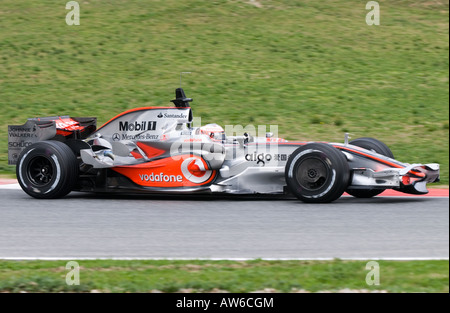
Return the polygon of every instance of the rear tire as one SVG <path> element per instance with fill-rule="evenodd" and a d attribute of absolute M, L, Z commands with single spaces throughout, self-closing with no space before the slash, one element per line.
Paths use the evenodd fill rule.
<path fill-rule="evenodd" d="M 72 191 L 78 179 L 78 162 L 76 157 L 70 148 L 62 142 L 54 141 L 43 141 L 34 144 L 28 147 L 20 154 L 16 170 L 18 181 L 23 190 L 29 195 L 38 199 L 52 199 L 64 197 Z"/>
<path fill-rule="evenodd" d="M 395 158 L 392 152 L 387 145 L 380 141 L 374 138 L 366 137 L 362 137 L 364 138 L 359 138 L 349 142 L 350 144 L 372 151 L 390 158 Z M 387 189 L 349 189 L 345 191 L 351 195 L 358 198 L 370 198 L 378 195 Z"/>
<path fill-rule="evenodd" d="M 348 163 L 343 153 L 329 144 L 321 143 L 311 143 L 297 149 L 290 157 L 286 165 L 285 176 L 287 185 L 290 191 L 301 200 L 308 203 L 324 203 L 331 202 L 339 198 L 348 186 L 350 176 Z"/>

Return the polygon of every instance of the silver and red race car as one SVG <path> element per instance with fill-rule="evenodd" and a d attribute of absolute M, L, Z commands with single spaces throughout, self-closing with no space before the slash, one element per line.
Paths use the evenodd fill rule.
<path fill-rule="evenodd" d="M 439 164 L 410 164 L 397 161 L 388 147 L 378 140 L 371 138 L 361 138 L 348 142 L 347 136 L 344 143 L 288 141 L 266 133 L 262 136 L 254 136 L 248 133 L 228 135 L 222 127 L 216 124 L 194 127 L 190 103 L 192 99 L 186 97 L 182 88 L 177 88 L 174 106 L 138 108 L 121 113 L 97 129 L 96 118 L 72 118 L 67 116 L 31 118 L 22 126 L 9 126 L 9 164 L 16 165 L 16 172 L 19 183 L 23 190 L 32 197 L 43 199 L 60 198 L 73 191 L 89 192 L 164 193 L 188 194 L 199 193 L 230 194 L 281 194 L 294 195 L 305 202 L 319 203 L 335 201 L 345 192 L 356 197 L 370 198 L 389 188 L 405 193 L 427 194 L 426 184 L 439 181 Z"/>

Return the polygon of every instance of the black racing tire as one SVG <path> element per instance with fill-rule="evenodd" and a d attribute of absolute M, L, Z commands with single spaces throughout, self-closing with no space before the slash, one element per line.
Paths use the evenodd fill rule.
<path fill-rule="evenodd" d="M 19 157 L 16 169 L 17 179 L 22 189 L 29 195 L 38 199 L 54 199 L 64 197 L 72 191 L 78 179 L 78 162 L 76 157 L 72 150 L 62 142 L 54 141 L 42 141 L 31 145 L 22 151 Z"/>
<path fill-rule="evenodd" d="M 330 145 L 325 143 L 310 143 L 298 148 L 289 158 L 285 170 L 285 177 L 288 188 L 295 196 L 304 202 L 311 203 L 326 203 L 331 202 L 339 198 L 344 192 L 349 184 L 350 174 L 348 163 L 346 158 L 342 152 Z"/>
<path fill-rule="evenodd" d="M 367 137 L 363 137 L 350 141 L 349 144 L 357 146 L 377 153 L 388 157 L 394 159 L 394 155 L 388 146 L 384 143 L 374 138 Z M 347 193 L 357 198 L 371 198 L 378 195 L 382 193 L 386 189 L 382 189 L 376 188 L 378 189 L 350 189 L 346 190 Z"/>

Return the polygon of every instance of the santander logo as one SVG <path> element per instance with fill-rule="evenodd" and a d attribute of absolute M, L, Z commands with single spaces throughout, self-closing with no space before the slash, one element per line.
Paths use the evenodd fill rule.
<path fill-rule="evenodd" d="M 199 184 L 203 183 L 210 179 L 213 171 L 206 169 L 204 164 L 201 159 L 193 157 L 189 158 L 185 159 L 181 165 L 181 171 L 185 178 L 194 183 Z"/>

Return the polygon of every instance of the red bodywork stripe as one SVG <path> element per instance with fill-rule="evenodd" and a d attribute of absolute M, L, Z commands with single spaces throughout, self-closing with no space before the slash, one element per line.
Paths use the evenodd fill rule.
<path fill-rule="evenodd" d="M 140 153 L 133 151 L 131 153 L 134 158 L 137 159 L 142 159 L 144 158 Z"/>
<path fill-rule="evenodd" d="M 404 168 L 404 166 L 379 158 L 365 153 L 360 151 L 351 149 L 351 148 L 339 146 L 336 146 L 334 147 L 343 150 L 345 150 L 359 154 L 371 159 L 375 160 L 379 162 L 383 163 L 392 167 L 399 168 Z"/>
<path fill-rule="evenodd" d="M 160 149 L 155 148 L 147 145 L 141 142 L 136 142 L 137 146 L 144 151 L 144 152 L 149 159 L 159 156 L 165 153 L 165 151 Z"/>

